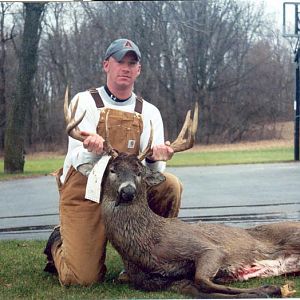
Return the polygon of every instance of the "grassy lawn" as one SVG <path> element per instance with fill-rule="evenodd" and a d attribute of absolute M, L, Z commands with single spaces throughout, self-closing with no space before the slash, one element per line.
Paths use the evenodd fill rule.
<path fill-rule="evenodd" d="M 102 299 L 155 298 L 178 298 L 182 296 L 174 293 L 166 292 L 147 293 L 129 288 L 128 285 L 115 284 L 114 280 L 122 269 L 122 265 L 121 260 L 117 253 L 110 247 L 108 247 L 107 260 L 106 262 L 108 269 L 107 275 L 104 284 L 96 284 L 90 287 L 85 288 L 81 287 L 73 287 L 65 288 L 61 287 L 56 277 L 42 271 L 45 265 L 45 257 L 42 253 L 45 245 L 45 241 L 0 241 L 0 299 L 95 299 Z"/>
<path fill-rule="evenodd" d="M 24 173 L 20 174 L 4 174 L 4 163 L 3 159 L 0 159 L 0 180 L 6 180 L 6 179 L 30 177 L 48 175 L 62 166 L 64 161 L 64 156 L 58 155 L 52 154 L 54 155 L 38 156 L 39 157 L 31 156 L 25 160 Z"/>
<path fill-rule="evenodd" d="M 187 152 L 177 153 L 168 164 L 170 166 L 194 166 L 215 165 L 234 164 L 257 163 L 264 163 L 283 162 L 292 161 L 294 153 L 293 152 L 293 148 L 289 147 L 288 148 L 284 147 L 284 148 L 257 149 L 247 150 L 231 150 L 221 151 L 223 150 L 215 151 Z"/>
<path fill-rule="evenodd" d="M 64 288 L 60 286 L 57 277 L 44 272 L 43 271 L 45 263 L 45 257 L 42 253 L 46 241 L 0 241 L 0 299 L 99 299 L 154 299 L 163 298 L 167 299 L 182 298 L 186 298 L 179 294 L 164 291 L 158 292 L 144 292 L 135 290 L 127 285 L 115 283 L 114 280 L 122 269 L 122 264 L 119 256 L 109 245 L 108 249 L 106 265 L 107 263 L 108 272 L 104 283 L 85 288 L 81 287 L 74 287 Z M 300 297 L 300 279 L 292 276 L 286 277 L 285 276 L 267 279 L 251 280 L 243 283 L 235 284 L 235 286 L 244 287 L 257 286 L 265 284 L 275 284 L 282 285 L 289 281 L 293 281 L 298 292 L 293 296 Z"/>

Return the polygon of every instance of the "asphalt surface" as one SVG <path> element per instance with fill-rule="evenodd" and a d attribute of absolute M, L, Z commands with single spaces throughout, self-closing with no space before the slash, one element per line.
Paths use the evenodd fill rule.
<path fill-rule="evenodd" d="M 300 177 L 300 163 L 284 163 L 279 164 L 232 165 L 228 166 L 194 167 L 168 168 L 168 171 L 178 176 L 182 181 L 184 188 L 181 209 L 179 217 L 186 221 L 191 222 L 200 220 L 208 222 L 223 223 L 233 226 L 247 227 L 267 222 L 287 220 L 300 220 L 300 191 L 299 187 Z M 51 176 L 46 176 L 32 179 L 22 179 L 0 182 L 0 239 L 47 239 L 52 228 L 59 222 L 58 211 L 58 195 L 55 178 Z"/>

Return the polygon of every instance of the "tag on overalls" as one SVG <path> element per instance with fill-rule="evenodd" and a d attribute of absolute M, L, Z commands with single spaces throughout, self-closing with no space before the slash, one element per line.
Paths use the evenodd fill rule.
<path fill-rule="evenodd" d="M 135 146 L 135 140 L 129 140 L 128 143 L 128 149 L 133 149 Z"/>
<path fill-rule="evenodd" d="M 99 160 L 94 166 L 91 172 L 88 177 L 86 188 L 85 198 L 92 201 L 99 203 L 100 201 L 101 188 L 101 184 L 104 172 L 111 157 L 111 156 L 107 155 L 103 155 Z"/>

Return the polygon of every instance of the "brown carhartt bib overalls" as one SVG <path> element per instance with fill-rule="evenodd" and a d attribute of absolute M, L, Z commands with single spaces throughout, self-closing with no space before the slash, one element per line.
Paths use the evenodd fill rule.
<path fill-rule="evenodd" d="M 72 167 L 71 167 L 62 185 L 59 179 L 61 172 L 57 175 L 57 179 L 60 195 L 60 203 L 59 207 L 60 219 L 60 230 L 62 241 L 53 245 L 52 252 L 55 265 L 58 272 L 60 283 L 64 285 L 78 284 L 83 285 L 89 285 L 103 280 L 106 272 L 105 259 L 107 238 L 106 238 L 104 225 L 101 218 L 101 204 L 85 199 L 85 193 L 87 178 Z M 90 92 L 95 101 L 97 107 L 100 108 L 100 119 L 97 128 L 97 133 L 102 136 L 104 135 L 105 125 L 105 116 L 109 110 L 108 126 L 109 132 L 109 139 L 112 147 L 121 152 L 139 154 L 140 136 L 143 130 L 143 124 L 141 115 L 143 102 L 142 98 L 137 98 L 134 113 L 125 112 L 109 108 L 105 108 L 102 100 L 96 89 L 92 89 Z M 179 180 L 173 175 L 165 172 L 166 181 L 152 188 L 148 192 L 148 202 L 153 211 L 164 217 L 177 217 L 179 210 L 182 190 L 182 186 Z"/>

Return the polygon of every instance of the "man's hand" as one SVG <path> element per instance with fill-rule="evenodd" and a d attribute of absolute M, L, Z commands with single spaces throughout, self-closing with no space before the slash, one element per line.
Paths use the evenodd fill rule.
<path fill-rule="evenodd" d="M 84 136 L 86 136 L 85 140 L 83 142 L 83 147 L 88 150 L 88 151 L 99 155 L 100 153 L 101 155 L 104 151 L 103 147 L 104 141 L 104 140 L 100 135 L 96 134 L 93 133 L 93 134 L 83 131 L 81 131 L 81 135 Z"/>
<path fill-rule="evenodd" d="M 153 146 L 152 151 L 152 155 L 146 158 L 150 159 L 148 160 L 157 161 L 166 161 L 171 159 L 174 153 L 173 149 L 170 146 L 170 142 L 166 140 L 165 144 L 161 145 L 157 145 Z"/>

